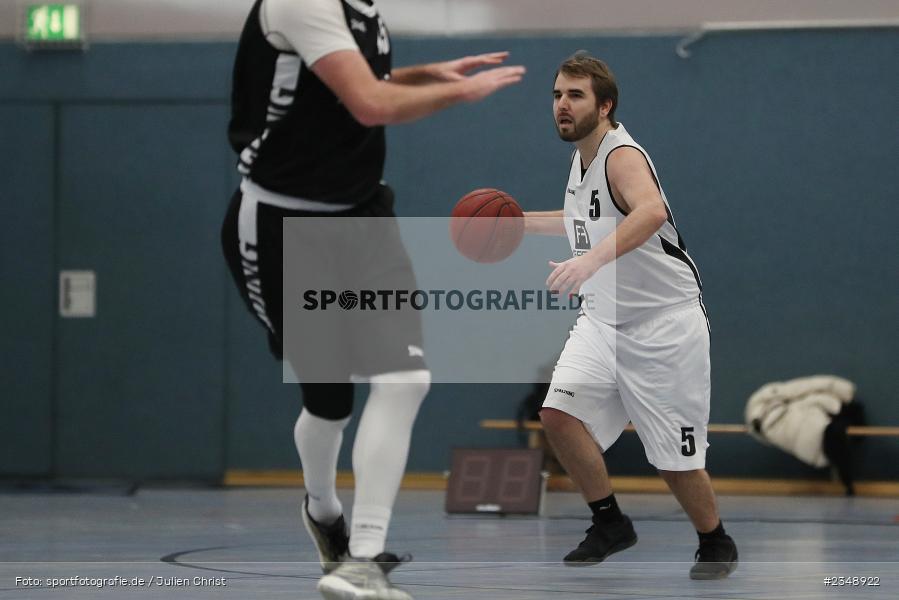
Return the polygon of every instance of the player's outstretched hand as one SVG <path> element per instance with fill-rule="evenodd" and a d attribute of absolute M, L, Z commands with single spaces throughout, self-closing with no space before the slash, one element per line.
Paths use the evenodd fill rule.
<path fill-rule="evenodd" d="M 520 82 L 526 71 L 523 66 L 508 66 L 486 70 L 465 78 L 467 86 L 464 99 L 469 102 L 476 102 L 505 87 Z"/>
<path fill-rule="evenodd" d="M 444 81 L 457 81 L 463 79 L 466 73 L 478 67 L 501 64 L 509 55 L 509 52 L 503 51 L 464 57 L 449 61 L 437 63 L 433 65 L 433 75 L 436 79 Z"/>
<path fill-rule="evenodd" d="M 553 269 L 546 282 L 547 287 L 552 291 L 557 292 L 564 296 L 568 294 L 576 294 L 587 280 L 598 271 L 599 267 L 591 252 L 559 263 L 549 260 L 549 264 Z"/>

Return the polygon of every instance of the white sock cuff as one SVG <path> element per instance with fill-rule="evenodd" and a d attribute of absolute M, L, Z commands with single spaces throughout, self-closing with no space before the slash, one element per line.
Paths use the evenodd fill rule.
<path fill-rule="evenodd" d="M 359 558 L 372 558 L 384 551 L 387 533 L 392 513 L 390 508 L 374 505 L 354 505 L 352 515 L 350 541 L 350 552 L 352 556 Z"/>
<path fill-rule="evenodd" d="M 357 521 L 363 522 L 367 521 L 380 522 L 389 522 L 392 514 L 392 510 L 386 507 L 374 505 L 363 505 L 355 504 L 353 510 L 353 524 L 355 525 Z"/>

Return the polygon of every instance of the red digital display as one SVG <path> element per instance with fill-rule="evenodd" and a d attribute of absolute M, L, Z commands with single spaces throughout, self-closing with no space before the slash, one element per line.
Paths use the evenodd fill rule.
<path fill-rule="evenodd" d="M 539 511 L 542 488 L 541 470 L 543 461 L 543 451 L 539 449 L 453 449 L 452 468 L 447 490 L 446 509 L 447 513 L 489 513 L 512 514 L 535 514 Z"/>

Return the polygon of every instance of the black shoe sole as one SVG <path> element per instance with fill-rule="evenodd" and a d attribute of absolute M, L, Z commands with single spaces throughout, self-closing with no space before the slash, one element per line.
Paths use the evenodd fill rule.
<path fill-rule="evenodd" d="M 625 550 L 635 545 L 639 539 L 635 535 L 634 538 L 620 543 L 613 546 L 607 553 L 600 557 L 591 557 L 580 560 L 563 560 L 563 565 L 571 567 L 581 567 L 592 566 L 601 563 L 615 553 Z"/>
<path fill-rule="evenodd" d="M 695 573 L 691 570 L 689 575 L 692 580 L 714 580 L 725 579 L 737 569 L 738 561 L 734 561 L 730 563 L 723 563 L 726 567 L 726 571 L 708 573 L 704 572 L 697 572 Z"/>

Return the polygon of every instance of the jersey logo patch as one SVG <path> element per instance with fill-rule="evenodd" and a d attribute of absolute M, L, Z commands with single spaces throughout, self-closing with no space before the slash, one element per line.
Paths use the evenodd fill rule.
<path fill-rule="evenodd" d="M 587 250 L 591 249 L 591 245 L 585 221 L 579 220 L 574 220 L 575 250 Z"/>
<path fill-rule="evenodd" d="M 355 19 L 351 19 L 350 24 L 350 29 L 359 31 L 363 33 L 367 32 L 366 24 L 362 21 Z"/>
<path fill-rule="evenodd" d="M 408 345 L 408 351 L 410 357 L 424 357 L 423 349 L 417 346 L 413 345 Z"/>
<path fill-rule="evenodd" d="M 386 26 L 382 19 L 381 19 L 379 15 L 378 20 L 379 29 L 377 39 L 377 47 L 379 55 L 387 55 L 390 51 L 390 41 Z"/>

